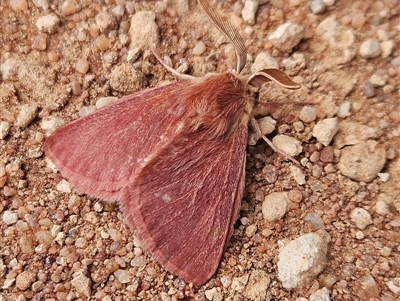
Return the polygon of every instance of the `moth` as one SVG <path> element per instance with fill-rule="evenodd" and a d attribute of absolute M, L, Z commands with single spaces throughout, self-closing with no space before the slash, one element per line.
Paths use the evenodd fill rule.
<path fill-rule="evenodd" d="M 269 81 L 273 81 L 285 88 L 296 89 L 300 87 L 281 71 L 276 69 L 266 69 L 246 77 L 240 74 L 246 62 L 246 49 L 239 32 L 204 0 L 198 0 L 210 19 L 234 46 L 237 60 L 236 72 L 212 73 L 198 78 L 177 73 L 171 67 L 165 66 L 177 75 L 179 80 L 161 87 L 151 88 L 123 97 L 114 103 L 58 129 L 46 139 L 44 146 L 45 153 L 63 175 L 78 191 L 103 200 L 119 204 L 127 223 L 143 244 L 148 253 L 166 269 L 186 281 L 200 286 L 210 279 L 216 271 L 221 257 L 231 237 L 239 212 L 245 181 L 246 148 L 250 122 L 258 134 L 262 136 L 252 113 L 254 103 L 248 93 L 248 85 L 259 87 Z M 262 138 L 273 146 L 267 137 Z"/>

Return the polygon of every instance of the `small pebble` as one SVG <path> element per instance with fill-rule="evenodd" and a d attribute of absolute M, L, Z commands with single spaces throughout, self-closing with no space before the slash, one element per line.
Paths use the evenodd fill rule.
<path fill-rule="evenodd" d="M 350 111 L 351 103 L 349 101 L 345 101 L 339 106 L 337 114 L 338 117 L 342 118 L 346 117 L 350 115 Z"/>
<path fill-rule="evenodd" d="M 272 143 L 278 148 L 290 156 L 295 156 L 299 155 L 302 151 L 302 146 L 300 141 L 292 137 L 285 135 L 277 135 L 272 139 Z"/>
<path fill-rule="evenodd" d="M 359 50 L 361 57 L 365 58 L 365 59 L 378 57 L 381 53 L 381 50 L 379 42 L 375 39 L 369 39 L 362 43 Z"/>
<path fill-rule="evenodd" d="M 329 163 L 334 161 L 334 148 L 331 146 L 327 146 L 323 148 L 320 153 L 320 158 L 319 158 L 321 162 Z"/>
<path fill-rule="evenodd" d="M 390 174 L 388 173 L 379 173 L 377 174 L 379 178 L 380 178 L 382 182 L 386 182 L 390 180 Z"/>
<path fill-rule="evenodd" d="M 369 82 L 375 87 L 380 87 L 384 86 L 387 82 L 387 79 L 382 76 L 381 76 L 374 74 L 370 77 Z"/>
<path fill-rule="evenodd" d="M 361 92 L 368 98 L 372 98 L 375 94 L 375 89 L 373 84 L 369 81 L 364 81 L 361 86 Z"/>
<path fill-rule="evenodd" d="M 91 282 L 90 278 L 87 277 L 83 271 L 81 271 L 76 273 L 71 281 L 72 286 L 74 287 L 77 293 L 81 294 L 87 298 L 89 298 L 91 294 Z"/>
<path fill-rule="evenodd" d="M 195 55 L 202 55 L 206 50 L 206 45 L 201 41 L 197 43 L 193 49 L 192 52 Z"/>
<path fill-rule="evenodd" d="M 88 106 L 86 106 L 82 107 L 79 111 L 79 116 L 82 117 L 86 116 L 96 111 L 97 110 L 96 106 L 92 105 Z"/>
<path fill-rule="evenodd" d="M 102 97 L 98 99 L 97 100 L 95 105 L 97 109 L 99 109 L 108 105 L 112 103 L 113 103 L 118 100 L 118 97 L 108 96 L 110 97 Z"/>
<path fill-rule="evenodd" d="M 125 270 L 124 270 L 119 269 L 114 272 L 114 275 L 119 282 L 123 284 L 128 283 L 132 280 L 131 279 L 129 272 Z"/>
<path fill-rule="evenodd" d="M 257 120 L 260 130 L 263 135 L 267 135 L 271 133 L 275 130 L 276 122 L 274 119 L 269 116 L 267 116 Z M 256 145 L 257 141 L 261 138 L 254 132 L 249 136 L 248 145 Z"/>
<path fill-rule="evenodd" d="M 358 29 L 363 27 L 366 21 L 366 18 L 364 14 L 362 13 L 357 13 L 352 16 L 351 24 L 353 27 Z"/>
<path fill-rule="evenodd" d="M 97 27 L 99 28 L 100 32 L 107 32 L 112 29 L 115 29 L 116 24 L 117 26 L 117 21 L 115 17 L 113 15 L 106 11 L 101 11 L 101 12 L 97 14 L 95 18 Z"/>
<path fill-rule="evenodd" d="M 262 207 L 263 218 L 270 222 L 279 220 L 280 219 L 285 215 L 288 209 L 289 203 L 289 201 L 287 197 L 287 193 L 283 192 L 275 192 L 266 196 L 263 202 Z"/>
<path fill-rule="evenodd" d="M 279 26 L 275 31 L 271 33 L 268 39 L 276 48 L 283 52 L 289 52 L 293 48 L 300 42 L 304 35 L 304 28 L 300 25 L 289 22 Z"/>
<path fill-rule="evenodd" d="M 2 219 L 3 221 L 6 225 L 10 225 L 15 224 L 18 220 L 18 216 L 17 212 L 12 211 L 8 210 L 4 211 Z"/>
<path fill-rule="evenodd" d="M 131 19 L 130 27 L 129 31 L 130 41 L 129 49 L 133 49 L 137 48 L 141 51 L 157 48 L 160 38 L 159 29 L 155 20 L 155 13 L 152 11 L 141 11 L 134 14 Z"/>
<path fill-rule="evenodd" d="M 24 271 L 16 277 L 16 281 L 15 283 L 17 288 L 23 291 L 27 290 L 32 284 L 36 279 L 36 274 L 32 271 Z"/>
<path fill-rule="evenodd" d="M 254 24 L 255 20 L 255 16 L 259 5 L 258 1 L 254 0 L 246 0 L 244 3 L 244 7 L 241 13 L 244 21 L 249 24 Z"/>
<path fill-rule="evenodd" d="M 316 151 L 312 153 L 309 159 L 311 163 L 312 162 L 314 163 L 317 162 L 320 160 L 320 152 Z"/>
<path fill-rule="evenodd" d="M 219 291 L 214 287 L 210 289 L 204 291 L 204 294 L 207 300 L 212 301 L 221 301 L 223 300 L 223 296 L 221 292 Z"/>
<path fill-rule="evenodd" d="M 356 207 L 358 208 L 354 208 L 350 214 L 351 221 L 356 225 L 356 227 L 360 229 L 360 230 L 364 230 L 368 225 L 372 224 L 372 220 L 370 214 L 365 209 Z"/>
<path fill-rule="evenodd" d="M 327 259 L 326 257 L 328 246 L 326 241 L 322 237 L 315 233 L 309 233 L 291 241 L 279 250 L 278 261 L 277 265 L 278 269 L 278 277 L 282 283 L 282 286 L 286 289 L 290 290 L 308 285 L 325 267 Z"/>
<path fill-rule="evenodd" d="M 0 65 L 0 74 L 2 78 L 2 79 L 6 80 L 12 72 L 13 71 L 16 69 L 17 65 L 17 60 L 13 58 L 9 58 L 2 63 Z"/>
<path fill-rule="evenodd" d="M 256 57 L 251 67 L 251 72 L 254 73 L 261 70 L 271 68 L 279 69 L 279 66 L 278 61 L 267 52 L 260 52 Z"/>
<path fill-rule="evenodd" d="M 26 127 L 36 118 L 39 107 L 37 104 L 33 103 L 34 104 L 25 104 L 21 106 L 16 122 L 17 126 L 24 128 Z"/>
<path fill-rule="evenodd" d="M 9 131 L 11 127 L 10 123 L 6 121 L 0 121 L 0 140 L 5 138 L 9 133 Z"/>
<path fill-rule="evenodd" d="M 53 33 L 57 30 L 59 23 L 60 25 L 60 20 L 58 16 L 54 14 L 49 14 L 38 18 L 38 19 L 36 23 L 37 28 L 42 32 Z"/>
<path fill-rule="evenodd" d="M 78 10 L 78 5 L 77 0 L 65 0 L 61 7 L 61 13 L 65 16 L 71 15 L 77 12 Z"/>
<path fill-rule="evenodd" d="M 284 68 L 286 70 L 290 72 L 292 70 L 298 70 L 303 68 L 306 66 L 306 62 L 304 54 L 296 52 L 297 53 L 292 53 L 294 54 L 289 57 L 282 60 L 282 65 Z"/>
<path fill-rule="evenodd" d="M 16 189 L 13 187 L 9 186 L 5 186 L 3 189 L 3 192 L 4 196 L 9 197 L 15 196 L 17 193 Z"/>
<path fill-rule="evenodd" d="M 320 215 L 319 214 L 310 212 L 305 215 L 304 220 L 310 227 L 312 231 L 316 231 L 324 228 L 324 223 Z"/>
<path fill-rule="evenodd" d="M 339 124 L 337 118 L 326 118 L 326 119 L 319 121 L 315 126 L 313 130 L 312 135 L 321 143 L 325 146 L 328 146 L 337 132 L 339 128 Z"/>
<path fill-rule="evenodd" d="M 326 5 L 323 0 L 312 0 L 310 4 L 310 8 L 313 14 L 319 15 L 324 13 L 326 9 Z"/>
<path fill-rule="evenodd" d="M 315 120 L 316 118 L 316 111 L 314 107 L 304 106 L 301 110 L 299 115 L 299 119 L 304 122 L 307 123 L 309 123 Z"/>
<path fill-rule="evenodd" d="M 95 39 L 94 44 L 99 50 L 104 51 L 108 50 L 110 46 L 110 39 L 106 37 L 102 36 L 100 36 Z"/>
<path fill-rule="evenodd" d="M 386 163 L 386 152 L 384 148 L 380 146 L 375 140 L 369 140 L 363 143 L 359 143 L 346 147 L 341 150 L 340 159 L 338 165 L 340 172 L 344 175 L 352 179 L 357 181 L 370 182 L 376 178 L 378 174 Z"/>
<path fill-rule="evenodd" d="M 86 74 L 88 72 L 90 65 L 89 66 L 89 61 L 83 58 L 77 60 L 75 64 L 75 69 L 82 74 Z"/>
<path fill-rule="evenodd" d="M 385 201 L 381 200 L 378 200 L 375 205 L 375 211 L 379 214 L 383 216 L 387 215 L 391 212 L 390 211 L 388 204 Z"/>
<path fill-rule="evenodd" d="M 297 189 L 293 189 L 289 191 L 287 196 L 290 201 L 296 203 L 300 203 L 301 199 L 302 201 L 303 196 L 301 191 Z"/>
<path fill-rule="evenodd" d="M 72 189 L 72 186 L 67 180 L 63 179 L 57 184 L 56 188 L 58 191 L 66 193 L 71 193 Z"/>
<path fill-rule="evenodd" d="M 258 229 L 256 224 L 252 224 L 248 226 L 247 225 L 245 232 L 246 236 L 250 238 L 254 236 L 256 234 L 257 230 Z"/>
<path fill-rule="evenodd" d="M 395 49 L 395 45 L 394 41 L 390 40 L 386 41 L 384 41 L 380 43 L 381 51 L 382 49 L 381 56 L 382 58 L 386 58 L 390 56 L 393 52 Z"/>
<path fill-rule="evenodd" d="M 311 294 L 309 298 L 309 301 L 331 301 L 330 295 L 330 291 L 325 287 L 324 287 L 320 289 Z"/>
<path fill-rule="evenodd" d="M 304 185 L 306 183 L 305 176 L 301 169 L 298 167 L 294 165 L 291 165 L 290 168 L 291 173 L 294 179 L 298 185 Z"/>
<path fill-rule="evenodd" d="M 41 125 L 40 125 L 42 130 L 52 132 L 59 127 L 64 124 L 64 121 L 58 117 L 54 116 L 48 116 L 50 117 L 46 117 L 42 118 Z"/>
<path fill-rule="evenodd" d="M 109 228 L 108 227 L 107 232 L 110 236 L 110 238 L 114 241 L 119 241 L 123 239 L 123 237 L 120 231 L 116 229 L 112 228 Z"/>

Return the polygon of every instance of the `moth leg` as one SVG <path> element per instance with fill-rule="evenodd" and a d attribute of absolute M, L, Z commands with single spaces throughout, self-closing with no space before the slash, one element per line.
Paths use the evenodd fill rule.
<path fill-rule="evenodd" d="M 153 54 L 157 59 L 163 66 L 166 69 L 179 79 L 184 80 L 192 80 L 196 78 L 196 77 L 189 75 L 180 73 L 165 63 L 165 62 L 159 55 L 156 50 L 151 50 Z"/>
<path fill-rule="evenodd" d="M 271 140 L 270 140 L 264 135 L 261 132 L 259 125 L 254 117 L 251 117 L 250 120 L 251 124 L 257 135 L 263 139 L 273 150 L 281 155 L 286 158 L 290 160 L 294 163 L 300 165 L 300 164 L 296 159 L 291 156 L 287 154 L 283 151 L 274 145 Z"/>

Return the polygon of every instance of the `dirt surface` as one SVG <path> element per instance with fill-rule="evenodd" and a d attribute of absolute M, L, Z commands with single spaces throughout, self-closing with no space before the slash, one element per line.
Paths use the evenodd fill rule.
<path fill-rule="evenodd" d="M 222 72 L 235 66 L 232 48 L 207 18 L 200 6 L 194 1 L 58 0 L 54 1 L 6 0 L 0 4 L 0 222 L 0 300 L 269 300 L 398 300 L 400 296 L 400 159 L 399 155 L 400 137 L 400 69 L 399 48 L 400 44 L 399 1 L 325 1 L 330 4 L 318 13 L 319 1 L 313 1 L 312 12 L 309 0 L 267 1 L 258 7 L 254 24 L 242 14 L 245 1 L 219 1 L 218 8 L 240 32 L 248 50 L 248 62 L 242 74 L 251 74 L 250 68 L 259 53 L 268 52 L 302 88 L 292 92 L 268 83 L 255 95 L 257 118 L 272 116 L 277 122 L 275 130 L 268 137 L 284 134 L 296 139 L 303 149 L 295 158 L 301 162 L 299 168 L 270 149 L 262 140 L 248 147 L 245 193 L 239 218 L 233 235 L 214 276 L 200 288 L 186 283 L 166 271 L 148 256 L 124 222 L 119 208 L 76 192 L 54 169 L 43 153 L 43 142 L 54 129 L 92 110 L 100 97 L 126 95 L 138 90 L 175 81 L 174 77 L 158 63 L 148 48 L 155 48 L 176 69 L 197 76 L 210 72 Z M 285 288 L 278 270 L 280 249 L 305 233 L 319 233 L 327 244 L 327 253 L 322 272 L 315 273 L 299 287 Z M 287 192 L 289 205 L 283 217 L 268 223 L 263 214 L 264 198 L 274 192 Z M 157 36 L 139 36 L 135 29 L 130 29 L 132 16 L 141 11 L 154 11 Z M 289 22 L 302 27 L 298 42 L 296 37 L 269 39 L 278 26 Z M 323 124 L 321 134 L 315 134 L 316 127 L 323 120 Z M 318 293 L 324 294 L 329 299 L 317 299 Z"/>

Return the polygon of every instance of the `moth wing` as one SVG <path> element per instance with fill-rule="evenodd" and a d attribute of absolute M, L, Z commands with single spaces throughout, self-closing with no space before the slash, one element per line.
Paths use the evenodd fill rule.
<path fill-rule="evenodd" d="M 248 131 L 247 125 L 240 125 L 225 139 L 208 139 L 201 133 L 195 132 L 185 136 L 177 136 L 172 144 L 150 162 L 140 173 L 133 184 L 125 189 L 125 193 L 121 200 L 122 208 L 125 218 L 136 234 L 142 241 L 145 247 L 167 270 L 187 281 L 199 285 L 204 283 L 213 276 L 216 270 L 225 247 L 230 239 L 239 211 L 244 188 L 246 147 Z"/>
<path fill-rule="evenodd" d="M 120 197 L 121 189 L 132 183 L 142 167 L 146 165 L 148 161 L 157 156 L 157 152 L 170 142 L 180 130 L 185 110 L 179 102 L 180 89 L 184 89 L 189 84 L 182 82 L 177 82 L 162 87 L 145 90 L 124 97 L 115 103 L 57 129 L 52 135 L 47 138 L 44 145 L 45 153 L 72 185 L 80 191 L 93 196 L 111 201 L 117 201 Z"/>

